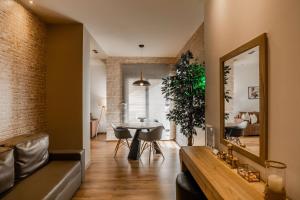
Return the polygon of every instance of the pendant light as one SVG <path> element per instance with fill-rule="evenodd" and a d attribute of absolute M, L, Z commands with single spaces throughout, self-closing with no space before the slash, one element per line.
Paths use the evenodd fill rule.
<path fill-rule="evenodd" d="M 143 72 L 141 71 L 140 79 L 134 82 L 133 85 L 136 86 L 149 86 L 151 85 L 148 81 L 143 79 Z M 141 49 L 141 58 L 142 56 L 142 51 L 144 47 L 143 43 L 142 45 L 141 43 L 139 46 Z"/>

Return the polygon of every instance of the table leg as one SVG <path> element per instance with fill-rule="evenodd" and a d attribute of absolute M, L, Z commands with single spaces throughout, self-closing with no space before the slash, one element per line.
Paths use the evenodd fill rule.
<path fill-rule="evenodd" d="M 140 142 L 138 138 L 140 131 L 141 130 L 137 129 L 134 136 L 131 144 L 130 151 L 128 157 L 128 159 L 133 160 L 138 160 L 139 156 Z"/>

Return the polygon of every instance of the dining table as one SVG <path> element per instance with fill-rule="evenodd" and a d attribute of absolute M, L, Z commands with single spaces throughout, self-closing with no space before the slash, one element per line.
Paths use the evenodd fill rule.
<path fill-rule="evenodd" d="M 130 150 L 128 155 L 128 159 L 131 160 L 138 160 L 140 156 L 140 140 L 138 139 L 140 132 L 144 130 L 149 131 L 152 129 L 162 126 L 163 126 L 163 124 L 158 122 L 126 122 L 122 123 L 113 123 L 115 127 L 119 127 L 136 130 L 134 135 L 130 146 Z M 155 141 L 154 143 L 154 147 L 156 154 L 161 154 L 161 152 L 157 143 Z"/>

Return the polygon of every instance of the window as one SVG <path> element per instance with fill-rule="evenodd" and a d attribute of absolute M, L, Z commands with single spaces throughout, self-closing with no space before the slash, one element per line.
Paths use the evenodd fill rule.
<path fill-rule="evenodd" d="M 167 121 L 166 115 L 169 111 L 169 107 L 165 100 L 161 91 L 162 81 L 162 77 L 168 75 L 170 69 L 165 65 L 159 65 L 155 67 L 151 66 L 144 67 L 140 65 L 127 65 L 123 67 L 123 81 L 124 85 L 123 92 L 124 90 L 123 97 L 124 104 L 123 117 L 124 121 L 131 122 L 135 122 L 139 121 L 138 117 L 145 117 L 147 121 L 152 121 L 156 120 L 163 124 L 165 128 L 163 135 L 163 139 L 170 139 L 170 123 L 168 119 Z M 140 70 L 143 70 L 144 76 L 152 84 L 148 87 L 133 86 L 133 82 L 139 78 L 139 74 Z"/>

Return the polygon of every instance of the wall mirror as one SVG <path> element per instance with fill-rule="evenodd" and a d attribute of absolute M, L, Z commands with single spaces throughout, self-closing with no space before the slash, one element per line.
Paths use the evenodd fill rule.
<path fill-rule="evenodd" d="M 220 139 L 222 144 L 226 144 L 230 143 L 234 145 L 234 150 L 240 153 L 262 165 L 267 158 L 267 106 L 267 38 L 266 34 L 263 34 L 252 40 L 231 52 L 220 58 L 221 72 L 221 107 L 221 130 Z"/>

